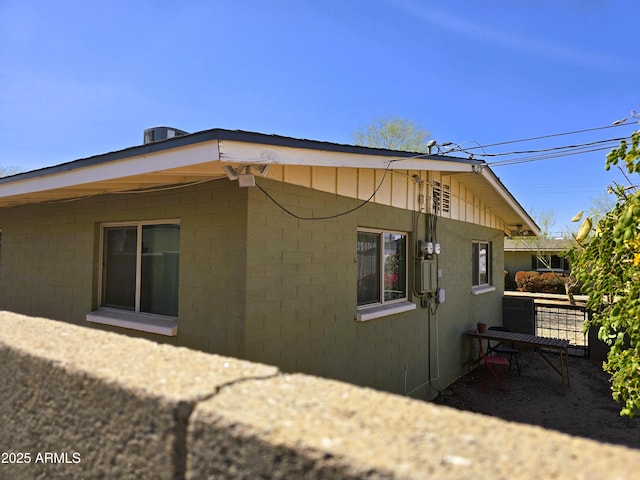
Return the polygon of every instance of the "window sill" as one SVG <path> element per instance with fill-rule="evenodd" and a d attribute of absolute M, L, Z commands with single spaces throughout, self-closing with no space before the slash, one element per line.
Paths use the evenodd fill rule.
<path fill-rule="evenodd" d="M 472 294 L 475 295 L 479 295 L 487 293 L 494 292 L 496 289 L 496 287 L 491 285 L 485 285 L 483 286 L 473 286 L 472 289 Z"/>
<path fill-rule="evenodd" d="M 372 307 L 364 308 L 358 311 L 356 315 L 356 321 L 362 322 L 400 313 L 417 309 L 416 308 L 416 304 L 407 301 L 395 303 L 387 305 L 380 305 Z"/>
<path fill-rule="evenodd" d="M 102 309 L 100 310 L 91 312 L 86 315 L 86 321 L 93 323 L 97 323 L 125 328 L 168 336 L 176 336 L 178 319 L 174 317 L 124 311 L 108 309 Z"/>

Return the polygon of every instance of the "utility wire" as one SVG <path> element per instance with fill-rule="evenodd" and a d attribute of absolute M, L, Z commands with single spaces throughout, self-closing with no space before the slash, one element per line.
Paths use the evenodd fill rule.
<path fill-rule="evenodd" d="M 522 155 L 529 155 L 524 157 L 492 162 L 488 162 L 487 165 L 494 166 L 499 166 L 538 161 L 599 151 L 613 148 L 629 137 L 620 137 L 577 144 L 573 144 L 555 147 L 493 153 L 489 153 L 484 149 L 491 147 L 551 138 L 602 130 L 624 126 L 635 126 L 638 122 L 625 123 L 626 118 L 609 125 L 586 129 L 576 130 L 527 138 L 484 145 L 474 142 L 478 146 L 468 147 L 463 147 L 457 144 L 447 150 L 444 155 L 454 152 L 462 152 L 473 158 L 480 160 L 499 157 Z M 632 118 L 638 118 L 637 114 L 632 112 Z M 598 146 L 604 145 L 600 148 L 589 148 Z M 471 152 L 479 149 L 483 152 Z"/>
<path fill-rule="evenodd" d="M 618 143 L 623 140 L 625 140 L 629 137 L 621 137 L 612 139 L 600 140 L 579 144 L 569 145 L 539 149 L 535 149 L 518 151 L 496 153 L 474 154 L 474 156 L 491 157 L 526 154 L 548 152 L 566 150 L 574 149 L 596 145 L 599 145 L 613 142 Z"/>
<path fill-rule="evenodd" d="M 606 150 L 610 149 L 612 147 L 600 147 L 591 149 L 576 151 L 542 155 L 510 159 L 493 162 L 488 162 L 487 165 L 494 167 L 511 165 L 515 164 L 533 162 L 570 156 Z"/>
<path fill-rule="evenodd" d="M 507 141 L 484 145 L 480 145 L 473 147 L 465 148 L 465 150 L 484 149 L 484 148 L 524 142 L 557 137 L 602 130 L 612 128 L 636 125 L 633 123 L 619 123 L 616 124 L 592 128 L 559 133 L 527 138 L 523 139 Z"/>
<path fill-rule="evenodd" d="M 481 157 L 477 159 L 524 155 L 528 155 L 524 157 L 513 158 L 500 161 L 486 162 L 490 166 L 503 166 L 544 160 L 600 151 L 615 148 L 620 142 L 630 137 L 619 137 L 576 144 L 545 148 L 493 153 L 487 153 L 485 149 L 486 147 L 510 144 L 519 142 L 550 138 L 623 126 L 624 122 L 622 121 L 612 125 L 606 126 L 547 135 L 520 140 L 516 140 L 485 145 L 479 145 L 475 147 L 464 148 L 456 144 L 454 148 L 449 149 L 446 153 L 458 151 L 468 154 L 470 158 Z M 473 153 L 469 150 L 482 149 L 482 153 Z M 631 123 L 625 125 L 634 125 Z"/>
<path fill-rule="evenodd" d="M 486 165 L 497 167 L 545 160 L 588 153 L 610 149 L 616 144 L 629 137 L 623 137 L 549 148 L 496 153 L 485 153 L 485 148 L 557 137 L 571 135 L 620 127 L 634 125 L 634 123 L 625 123 L 621 121 L 611 125 L 571 131 L 496 143 L 465 148 L 459 146 L 446 152 L 449 153 L 457 151 L 480 157 L 493 157 L 514 155 L 537 154 L 523 157 L 491 162 L 486 162 Z M 390 160 L 384 170 L 383 177 L 370 196 L 358 205 L 345 211 L 332 215 L 313 217 L 301 216 L 288 209 L 278 201 L 260 185 L 255 184 L 265 195 L 270 200 L 285 213 L 299 220 L 325 220 L 337 218 L 351 213 L 361 208 L 370 202 L 382 186 L 392 163 L 398 161 L 407 160 L 411 158 L 420 158 L 427 155 L 421 154 L 413 157 Z M 468 150 L 481 149 L 484 153 L 469 153 Z M 606 146 L 595 147 L 598 145 Z"/>
<path fill-rule="evenodd" d="M 389 161 L 385 169 L 381 180 L 369 197 L 358 205 L 350 209 L 333 215 L 314 217 L 306 217 L 298 215 L 288 209 L 267 192 L 262 186 L 256 183 L 256 187 L 264 193 L 266 197 L 284 212 L 293 217 L 299 220 L 325 220 L 337 218 L 351 213 L 367 205 L 373 198 L 382 186 L 389 171 L 391 163 L 401 160 L 393 160 Z"/>

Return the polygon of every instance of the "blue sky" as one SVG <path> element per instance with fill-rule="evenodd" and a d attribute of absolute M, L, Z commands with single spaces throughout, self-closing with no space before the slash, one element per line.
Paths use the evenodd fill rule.
<path fill-rule="evenodd" d="M 174 1 L 156 0 L 70 1 L 0 0 L 0 166 L 30 170 L 141 144 L 144 128 L 165 124 L 192 132 L 219 127 L 352 144 L 352 132 L 379 117 L 399 116 L 428 129 L 439 143 L 450 141 L 465 148 L 606 126 L 640 109 L 639 68 L 637 30 L 640 6 L 636 1 L 596 0 L 533 1 L 327 0 L 312 2 L 293 0 Z M 625 182 L 619 172 L 604 172 L 604 151 L 491 167 L 527 211 L 555 213 L 554 232 L 577 226 L 568 221 L 578 210 L 588 209 L 613 180 Z M 486 148 L 485 153 L 533 150 L 625 137 L 640 127 L 630 119 L 625 126 Z M 490 162 L 510 157 L 491 157 Z"/>

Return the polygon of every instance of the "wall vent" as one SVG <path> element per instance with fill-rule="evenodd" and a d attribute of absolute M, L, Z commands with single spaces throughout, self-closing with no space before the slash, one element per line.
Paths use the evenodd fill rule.
<path fill-rule="evenodd" d="M 433 181 L 433 206 L 434 214 L 441 215 L 450 213 L 450 186 L 446 184 L 441 183 L 437 181 Z"/>
<path fill-rule="evenodd" d="M 180 136 L 186 135 L 189 133 L 175 128 L 163 126 L 149 128 L 144 130 L 144 144 L 147 144 L 169 139 Z"/>

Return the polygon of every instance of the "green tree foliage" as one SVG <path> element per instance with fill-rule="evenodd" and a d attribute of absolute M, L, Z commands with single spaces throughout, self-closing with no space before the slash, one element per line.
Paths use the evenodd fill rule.
<path fill-rule="evenodd" d="M 613 210 L 616 202 L 614 198 L 606 192 L 602 192 L 599 196 L 591 199 L 592 204 L 588 211 L 588 215 L 593 219 L 594 223 L 596 223 L 605 216 L 609 211 Z"/>
<path fill-rule="evenodd" d="M 397 117 L 391 117 L 387 118 L 379 118 L 375 119 L 368 125 L 360 129 L 353 132 L 352 136 L 356 145 L 370 147 L 413 152 L 426 153 L 428 150 L 427 142 L 430 136 L 429 132 L 416 125 L 414 122 Z"/>
<path fill-rule="evenodd" d="M 640 408 L 640 192 L 637 185 L 625 187 L 617 185 L 611 189 L 617 200 L 615 206 L 594 225 L 591 218 L 586 218 L 576 235 L 578 246 L 570 251 L 569 256 L 574 274 L 583 286 L 581 290 L 589 295 L 587 307 L 594 312 L 593 319 L 585 325 L 585 331 L 591 326 L 599 327 L 598 337 L 611 347 L 603 367 L 611 376 L 611 386 L 613 398 L 622 403 L 621 415 L 633 416 Z M 605 169 L 609 170 L 611 166 L 624 165 L 630 176 L 640 173 L 640 131 L 632 133 L 630 146 L 626 141 L 622 141 L 619 147 L 608 154 Z"/>

